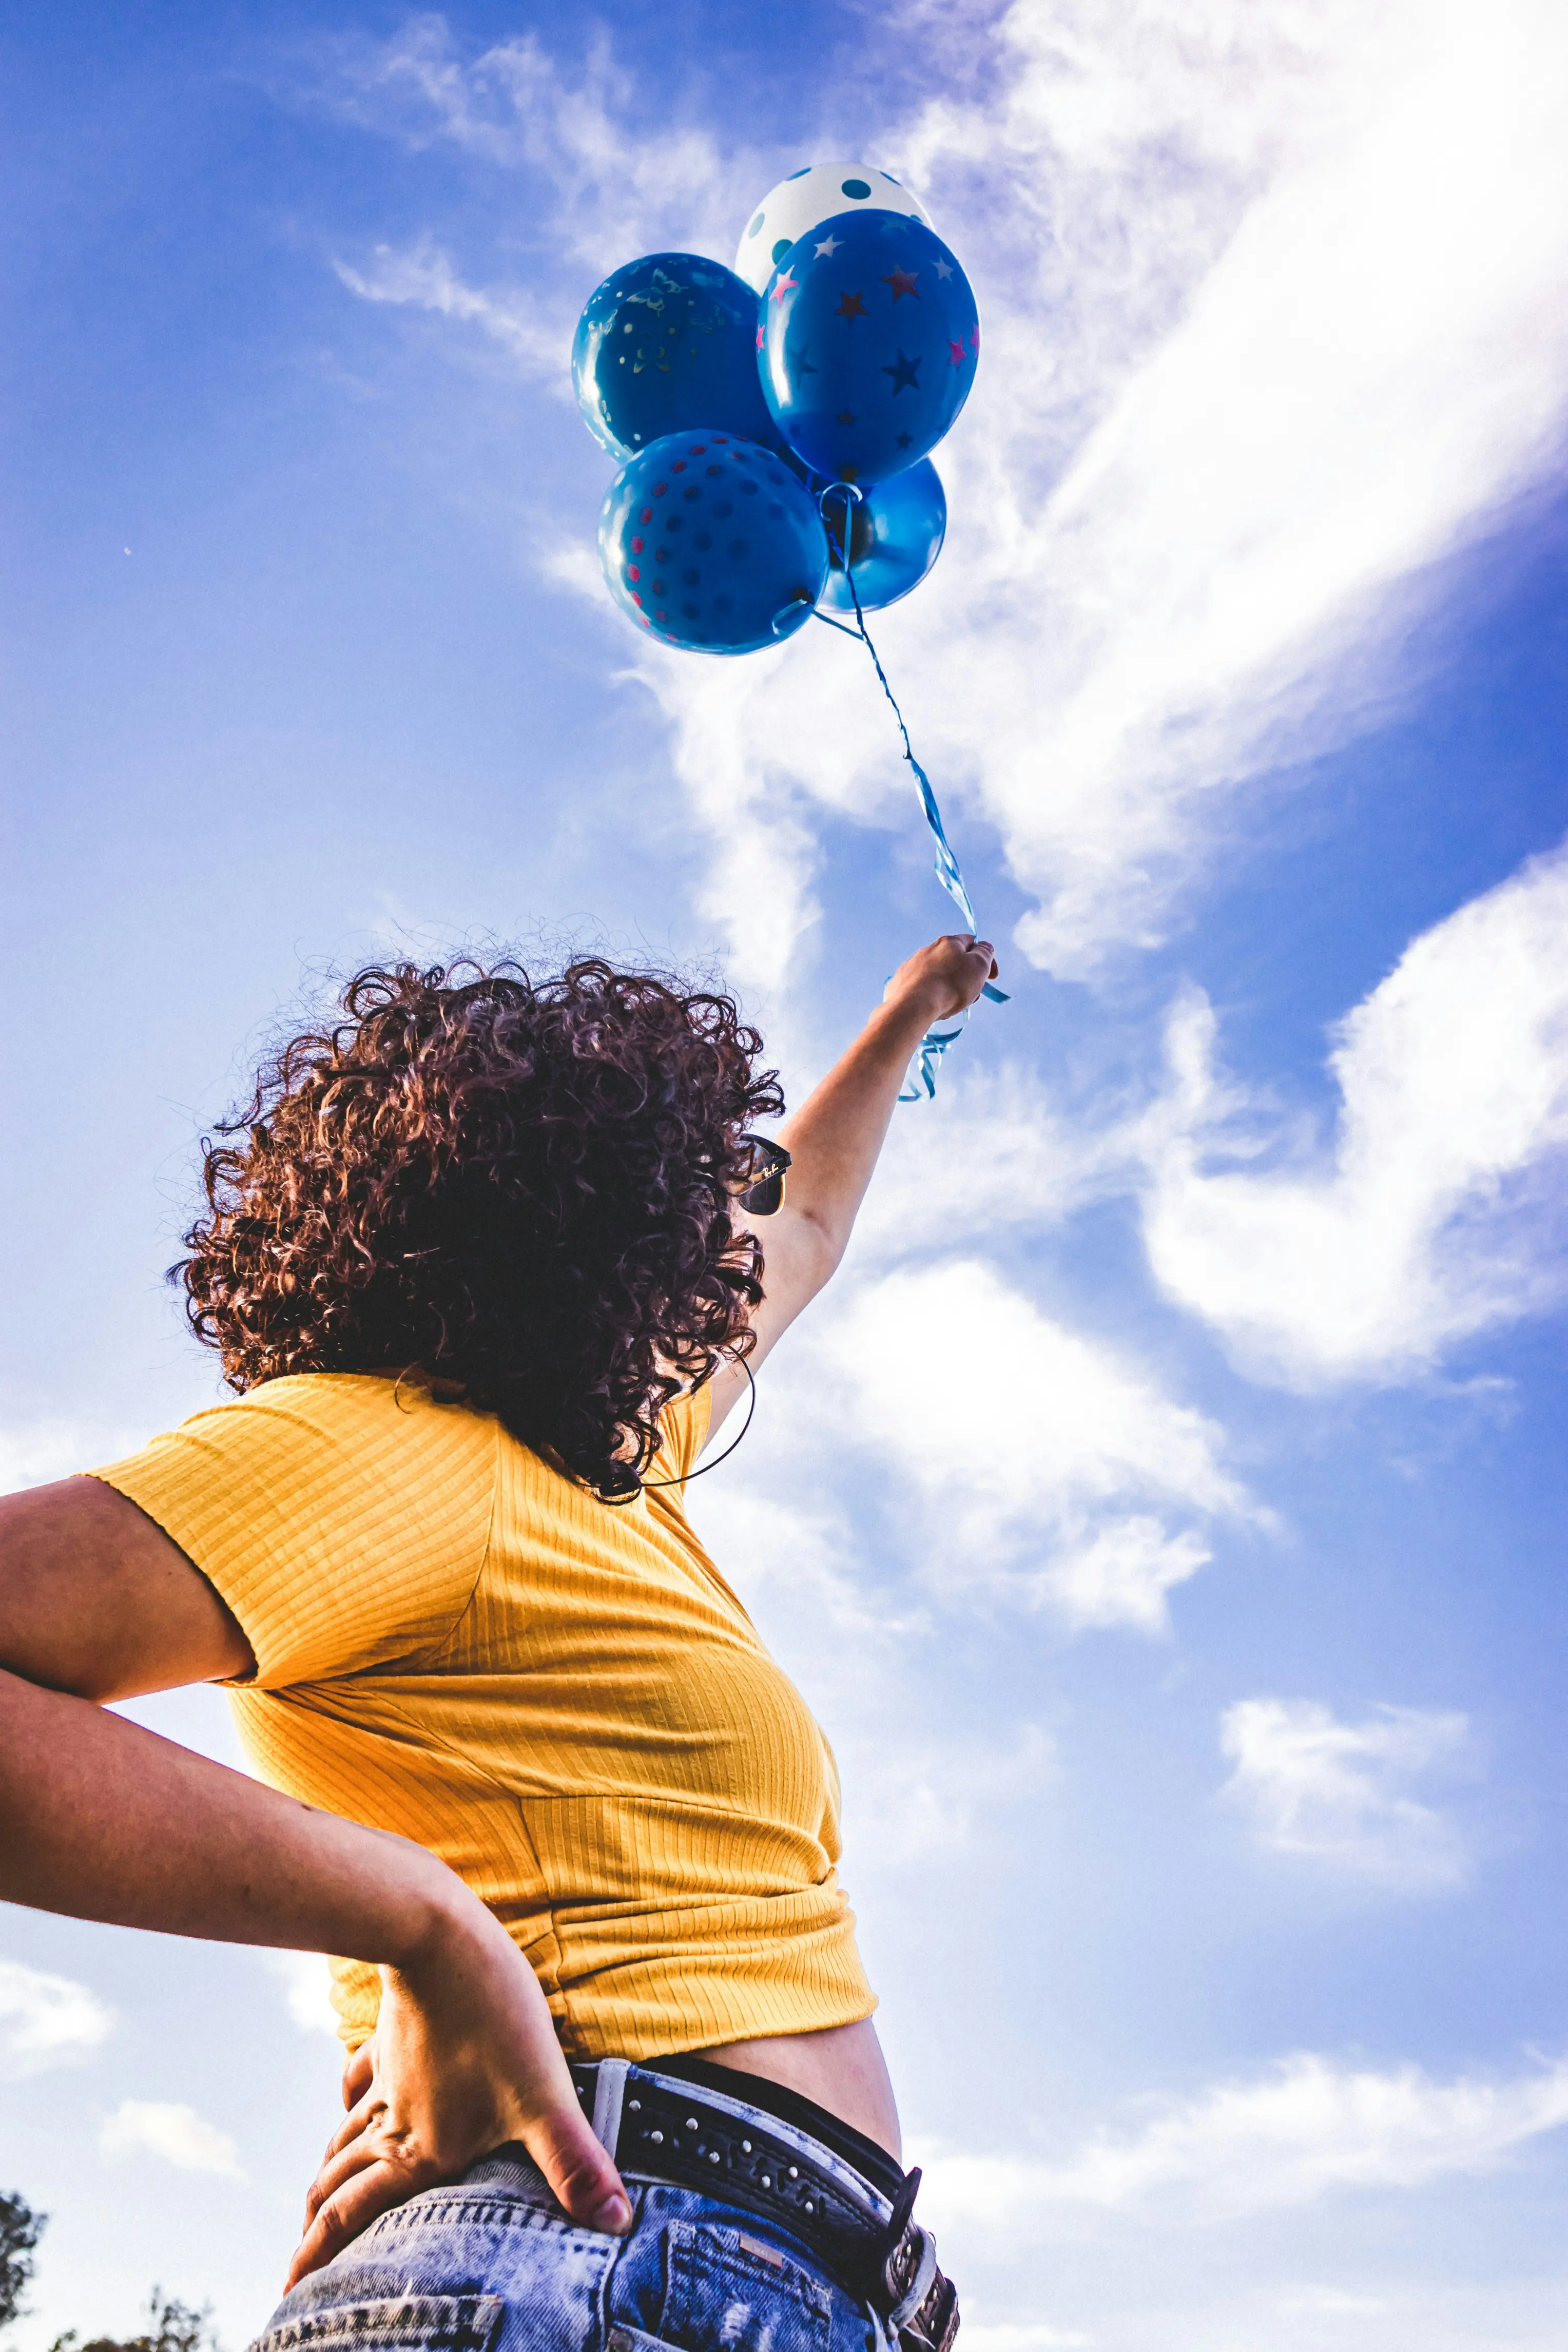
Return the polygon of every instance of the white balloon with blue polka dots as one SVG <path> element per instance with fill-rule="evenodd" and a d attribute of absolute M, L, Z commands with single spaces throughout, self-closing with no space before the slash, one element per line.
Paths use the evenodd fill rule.
<path fill-rule="evenodd" d="M 826 163 L 800 168 L 776 185 L 753 211 L 741 236 L 734 266 L 737 272 L 760 295 L 779 258 L 807 232 L 836 215 L 859 208 L 887 210 L 911 215 L 931 226 L 928 215 L 920 202 L 892 175 L 876 167 L 849 163 Z"/>

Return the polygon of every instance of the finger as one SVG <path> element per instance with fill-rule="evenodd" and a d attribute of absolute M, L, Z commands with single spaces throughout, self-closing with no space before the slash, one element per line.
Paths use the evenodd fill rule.
<path fill-rule="evenodd" d="M 329 2161 L 360 2137 L 375 2119 L 385 2112 L 385 2103 L 373 2084 L 349 2113 L 328 2143 L 323 2161 Z"/>
<path fill-rule="evenodd" d="M 373 2079 L 374 2067 L 373 2039 L 364 2042 L 346 2059 L 342 2075 L 342 2096 L 345 2108 L 351 2108 L 362 2098 Z"/>
<path fill-rule="evenodd" d="M 570 2109 L 555 2109 L 522 2135 L 525 2144 L 566 2213 L 579 2223 L 608 2234 L 625 2235 L 633 2221 L 630 2200 L 615 2166 L 574 2104 Z"/>
<path fill-rule="evenodd" d="M 323 2162 L 308 2193 L 305 2210 L 307 2227 L 312 2222 L 318 2213 L 350 2179 L 377 2163 L 385 2160 L 384 2150 L 366 2136 Z"/>
<path fill-rule="evenodd" d="M 405 2200 L 439 2176 L 433 2165 L 394 2166 L 383 2160 L 373 2164 L 339 2189 L 315 2214 L 292 2261 L 286 2285 L 287 2293 L 304 2277 L 325 2265 L 378 2216 Z"/>

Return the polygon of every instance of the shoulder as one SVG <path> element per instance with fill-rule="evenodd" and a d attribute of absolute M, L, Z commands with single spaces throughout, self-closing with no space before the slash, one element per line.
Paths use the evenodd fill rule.
<path fill-rule="evenodd" d="M 426 1383 L 392 1376 L 323 1373 L 285 1376 L 262 1383 L 240 1397 L 202 1410 L 151 1443 L 136 1459 L 172 1454 L 207 1464 L 216 1473 L 225 1464 L 303 1467 L 312 1461 L 331 1465 L 335 1472 L 367 1478 L 442 1461 L 471 1466 L 494 1457 L 498 1433 L 494 1417 L 435 1397 Z"/>
<path fill-rule="evenodd" d="M 239 1396 L 203 1409 L 180 1424 L 181 1431 L 214 1437 L 220 1429 L 266 1422 L 329 1433 L 374 1433 L 393 1427 L 417 1427 L 425 1434 L 439 1427 L 447 1433 L 494 1430 L 494 1416 L 475 1412 L 458 1398 L 440 1398 L 422 1375 L 389 1373 L 328 1372 L 285 1375 L 260 1383 Z"/>
<path fill-rule="evenodd" d="M 95 1473 L 146 1512 L 214 1584 L 246 1632 L 265 1682 L 298 1681 L 405 1654 L 440 1637 L 467 1601 L 486 1552 L 494 1502 L 499 1426 L 492 1416 L 437 1400 L 423 1384 L 371 1375 L 314 1374 L 282 1377 L 194 1415 L 130 1458 Z"/>

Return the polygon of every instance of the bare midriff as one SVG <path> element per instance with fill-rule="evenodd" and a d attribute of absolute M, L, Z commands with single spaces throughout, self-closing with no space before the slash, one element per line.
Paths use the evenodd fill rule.
<path fill-rule="evenodd" d="M 693 2053 L 711 2062 L 772 2081 L 808 2098 L 882 2147 L 895 2161 L 902 2162 L 900 2126 L 891 2081 L 873 2024 L 869 2019 L 831 2029 L 742 2041 Z"/>

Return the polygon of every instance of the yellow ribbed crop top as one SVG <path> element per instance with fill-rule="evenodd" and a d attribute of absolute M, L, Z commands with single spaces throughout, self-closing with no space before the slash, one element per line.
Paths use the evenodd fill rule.
<path fill-rule="evenodd" d="M 98 1474 L 155 1520 L 219 1591 L 252 1643 L 257 1670 L 228 1688 L 244 1745 L 263 1778 L 311 1804 L 416 1840 L 443 1857 L 496 1912 L 536 1968 L 569 2055 L 643 2057 L 853 2021 L 874 2008 L 834 1868 L 840 1853 L 837 1770 L 821 1731 L 687 1525 L 677 1486 L 611 1507 L 559 1474 L 489 1417 L 387 1377 L 335 1374 L 281 1377 L 207 1412 Z M 706 1431 L 706 1391 L 669 1407 L 653 1476 L 685 1478 Z M 380 1986 L 373 1968 L 335 1959 L 334 1999 L 350 2048 L 373 2030 Z"/>

